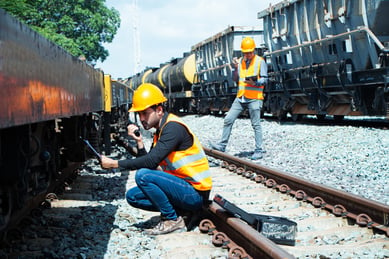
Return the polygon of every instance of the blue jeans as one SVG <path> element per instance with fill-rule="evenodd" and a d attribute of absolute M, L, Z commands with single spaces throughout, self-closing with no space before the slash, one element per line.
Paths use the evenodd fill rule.
<path fill-rule="evenodd" d="M 251 100 L 245 103 L 241 103 L 236 97 L 228 112 L 224 120 L 224 124 L 223 129 L 221 141 L 219 143 L 224 149 L 227 145 L 229 140 L 233 125 L 235 121 L 244 109 L 248 108 L 249 113 L 251 121 L 251 124 L 254 130 L 255 142 L 255 151 L 262 151 L 262 130 L 260 120 L 260 114 L 262 106 L 263 100 Z"/>
<path fill-rule="evenodd" d="M 131 206 L 145 210 L 152 211 L 160 211 L 162 216 L 169 220 L 178 218 L 175 209 L 178 208 L 188 211 L 195 211 L 201 209 L 203 202 L 202 196 L 188 183 L 182 179 L 162 171 L 143 168 L 136 171 L 135 179 L 137 186 L 127 191 L 126 196 L 127 201 Z"/>

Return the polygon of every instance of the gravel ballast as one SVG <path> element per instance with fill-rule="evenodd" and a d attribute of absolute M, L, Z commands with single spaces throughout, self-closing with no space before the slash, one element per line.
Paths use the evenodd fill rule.
<path fill-rule="evenodd" d="M 103 170 L 94 158 L 87 162 L 80 174 L 84 177 L 93 177 L 93 199 L 89 201 L 91 205 L 78 208 L 62 208 L 67 212 L 66 219 L 58 221 L 58 226 L 50 225 L 49 229 L 62 229 L 51 232 L 44 228 L 44 234 L 37 233 L 36 228 L 42 228 L 33 224 L 30 229 L 25 230 L 26 236 L 35 238 L 42 235 L 46 241 L 39 244 L 13 244 L 12 251 L 19 254 L 34 253 L 40 252 L 46 258 L 163 258 L 209 258 L 210 251 L 198 250 L 196 256 L 185 256 L 173 254 L 186 241 L 190 241 L 193 233 L 187 232 L 182 240 L 172 239 L 169 243 L 163 242 L 157 237 L 149 237 L 139 226 L 160 213 L 148 212 L 129 206 L 124 196 L 125 192 L 135 184 L 134 177 L 135 171 L 121 170 Z M 389 200 L 389 165 L 388 161 L 389 149 L 389 135 L 387 130 L 347 126 L 322 126 L 291 123 L 281 123 L 264 119 L 262 124 L 265 154 L 263 158 L 254 162 L 261 165 L 280 170 L 296 176 L 371 199 L 389 205 Z M 248 160 L 254 149 L 254 134 L 249 119 L 236 119 L 226 152 Z M 189 115 L 181 117 L 197 136 L 203 145 L 209 147 L 209 141 L 219 141 L 222 132 L 223 117 Z M 122 159 L 128 157 L 123 148 L 116 149 L 110 156 L 116 159 Z M 212 248 L 211 258 L 227 258 L 225 250 Z M 43 222 L 52 222 L 51 213 L 55 213 L 55 208 L 44 211 Z M 151 141 L 150 134 L 143 131 L 145 146 L 150 147 Z M 202 244 L 207 245 L 210 241 L 206 234 Z M 5 256 L 7 251 L 0 250 L 0 257 Z M 367 254 L 365 258 L 373 258 Z M 18 258 L 33 258 L 22 256 Z M 194 232 L 199 232 L 197 227 Z"/>
<path fill-rule="evenodd" d="M 258 164 L 283 171 L 296 176 L 371 199 L 389 205 L 389 135 L 388 130 L 361 127 L 345 126 L 333 126 L 311 125 L 291 123 L 280 123 L 276 121 L 262 119 L 263 147 L 266 151 L 262 159 L 254 161 Z M 226 151 L 230 154 L 249 159 L 254 149 L 254 133 L 249 119 L 240 118 L 235 121 Z M 209 147 L 209 141 L 218 141 L 221 137 L 224 117 L 190 115 L 181 117 L 198 137 L 203 146 Z"/>

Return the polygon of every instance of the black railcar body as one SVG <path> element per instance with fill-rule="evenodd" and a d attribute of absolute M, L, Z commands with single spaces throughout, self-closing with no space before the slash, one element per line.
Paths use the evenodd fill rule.
<path fill-rule="evenodd" d="M 0 34 L 1 45 L 0 52 L 1 59 L 0 82 L 1 86 L 0 91 L 1 100 L 0 107 L 0 128 L 9 127 L 49 120 L 59 117 L 66 117 L 75 114 L 82 114 L 101 109 L 103 102 L 102 89 L 103 73 L 97 71 L 83 61 L 66 53 L 63 49 L 44 38 L 6 13 L 4 10 L 0 10 L 1 27 Z"/>
<path fill-rule="evenodd" d="M 264 54 L 271 64 L 272 72 L 270 73 L 271 81 L 266 90 L 268 98 L 265 106 L 268 111 L 283 116 L 288 112 L 295 115 L 301 114 L 332 115 L 339 116 L 352 115 L 375 116 L 389 116 L 388 64 L 389 58 L 389 30 L 388 32 L 389 21 L 386 17 L 389 7 L 389 1 L 334 1 L 330 0 L 320 1 L 284 1 L 258 13 L 258 18 L 263 19 L 264 29 L 264 38 L 268 51 Z"/>
<path fill-rule="evenodd" d="M 63 170 L 91 157 L 80 138 L 88 139 L 100 153 L 103 147 L 108 154 L 110 146 L 109 135 L 111 131 L 125 126 L 128 121 L 128 110 L 132 97 L 132 92 L 127 85 L 113 80 L 107 75 L 68 53 L 10 15 L 0 8 L 0 237 L 2 237 L 15 215 L 25 210 L 38 199 L 42 201 L 47 193 L 63 187 L 56 185 L 66 176 Z"/>
<path fill-rule="evenodd" d="M 176 62 L 168 62 L 159 68 L 155 68 L 130 77 L 131 89 L 136 89 L 139 84 L 147 81 L 150 76 L 171 98 L 171 107 L 176 111 L 180 110 L 207 113 L 211 112 L 222 113 L 227 112 L 236 93 L 236 83 L 232 81 L 232 73 L 231 66 L 233 57 L 240 57 L 240 42 L 243 37 L 250 36 L 254 38 L 257 44 L 257 54 L 264 56 L 268 65 L 269 81 L 265 88 L 265 99 L 262 111 L 282 119 L 289 114 L 294 118 L 304 115 L 315 115 L 319 118 L 329 115 L 339 118 L 346 116 L 383 116 L 389 119 L 389 71 L 388 67 L 389 57 L 389 20 L 385 17 L 389 10 L 389 1 L 379 0 L 353 1 L 346 0 L 342 1 L 325 0 L 321 1 L 307 0 L 281 1 L 256 14 L 263 22 L 263 28 L 233 26 L 193 46 L 187 55 L 194 55 L 195 59 L 192 63 L 196 67 L 191 81 L 186 81 L 186 86 L 182 87 L 174 81 L 169 81 L 166 75 L 167 67 L 172 71 L 182 71 L 175 69 L 181 66 Z M 179 78 L 183 74 L 177 73 L 175 79 Z"/>
<path fill-rule="evenodd" d="M 158 68 L 146 69 L 142 72 L 130 77 L 126 83 L 134 90 L 142 83 L 152 83 L 160 87 L 168 96 L 170 108 L 174 111 L 180 111 L 205 113 L 216 112 L 224 112 L 228 110 L 231 103 L 236 94 L 236 84 L 232 79 L 232 70 L 231 66 L 232 58 L 240 55 L 240 42 L 246 36 L 251 36 L 258 42 L 263 42 L 262 32 L 259 27 L 231 26 L 221 32 L 193 46 L 188 53 L 184 53 L 182 58 L 177 58 L 163 64 Z M 261 53 L 261 48 L 257 47 L 257 52 Z"/>

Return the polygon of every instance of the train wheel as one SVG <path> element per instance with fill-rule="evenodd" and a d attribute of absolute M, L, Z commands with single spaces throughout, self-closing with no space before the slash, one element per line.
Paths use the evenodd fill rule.
<path fill-rule="evenodd" d="M 342 121 L 344 119 L 344 115 L 334 115 L 334 120 L 337 121 Z"/>
<path fill-rule="evenodd" d="M 4 239 L 5 243 L 11 246 L 12 246 L 13 243 L 19 241 L 17 240 L 22 240 L 24 239 L 24 235 L 22 231 L 18 228 L 12 228 L 8 230 L 7 230 L 5 234 Z"/>
<path fill-rule="evenodd" d="M 287 112 L 285 111 L 280 111 L 277 116 L 278 120 L 280 121 L 284 121 L 287 117 Z"/>
<path fill-rule="evenodd" d="M 302 114 L 291 114 L 291 117 L 294 122 L 298 122 L 297 121 L 301 120 L 302 116 Z"/>
<path fill-rule="evenodd" d="M 0 218 L 0 230 L 3 230 L 8 224 L 10 219 L 12 208 L 12 200 L 11 189 L 6 188 L 0 190 L 0 213 L 1 211 Z"/>

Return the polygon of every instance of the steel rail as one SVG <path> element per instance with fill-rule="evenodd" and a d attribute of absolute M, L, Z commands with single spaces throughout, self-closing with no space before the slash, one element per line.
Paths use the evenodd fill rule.
<path fill-rule="evenodd" d="M 235 166 L 237 172 L 251 171 L 259 178 L 261 182 L 272 188 L 277 189 L 281 192 L 285 192 L 296 197 L 296 198 L 310 202 L 316 207 L 321 207 L 328 210 L 338 216 L 346 217 L 355 220 L 357 224 L 385 232 L 389 237 L 389 206 L 384 204 L 330 187 L 299 178 L 287 173 L 276 170 L 241 159 L 222 152 L 204 147 L 205 153 L 209 156 L 225 161 Z"/>
<path fill-rule="evenodd" d="M 252 258 L 275 259 L 279 259 L 296 258 L 284 250 L 250 226 L 245 222 L 238 218 L 233 217 L 217 204 L 213 201 L 207 209 L 208 215 L 210 219 L 215 225 L 217 230 L 226 233 L 227 236 L 246 251 Z"/>

